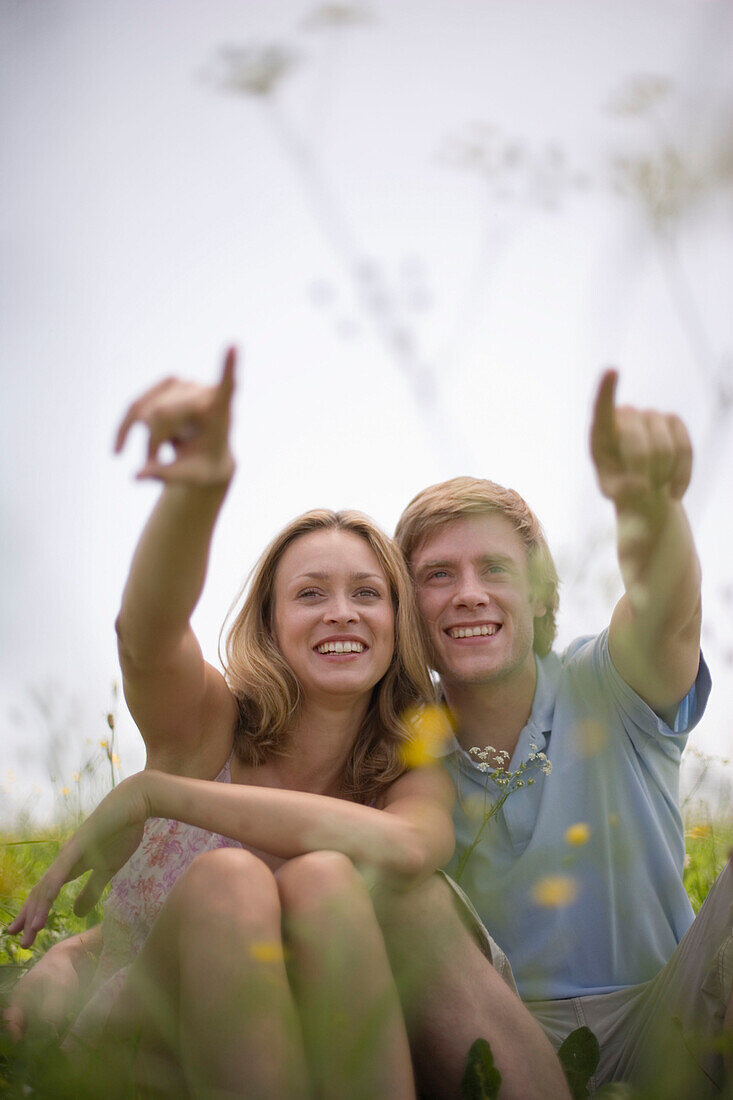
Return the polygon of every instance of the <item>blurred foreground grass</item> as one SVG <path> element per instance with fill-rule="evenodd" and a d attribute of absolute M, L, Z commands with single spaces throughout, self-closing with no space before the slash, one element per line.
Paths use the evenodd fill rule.
<path fill-rule="evenodd" d="M 60 1050 L 57 1036 L 40 1032 L 15 1045 L 0 1028 L 0 1095 L 9 1099 L 35 1097 L 53 1100 L 82 1100 L 114 1095 L 127 1096 L 125 1092 L 110 1091 L 110 1083 L 104 1080 L 104 1067 L 94 1067 L 97 1079 L 79 1078 Z M 0 835 L 0 922 L 3 928 L 18 910 L 28 892 L 54 858 L 60 846 L 78 822 L 78 816 L 70 813 L 65 823 L 35 835 L 29 835 L 29 827 L 20 822 L 17 827 Z M 703 804 L 698 803 L 686 822 L 686 854 L 684 882 L 695 912 L 699 909 L 733 846 L 733 814 L 711 822 Z M 61 939 L 90 927 L 101 919 L 100 906 L 82 920 L 73 914 L 73 901 L 79 889 L 78 881 L 63 888 L 47 922 L 30 951 L 19 948 L 16 938 L 0 933 L 0 1006 L 4 1002 L 14 983 L 48 948 Z M 620 1085 L 625 1100 L 648 1100 Z M 659 1097 L 675 1095 L 665 1090 Z"/>
<path fill-rule="evenodd" d="M 20 811 L 0 835 L 0 1009 L 16 981 L 56 942 L 91 927 L 101 920 L 101 904 L 82 919 L 73 914 L 73 902 L 80 888 L 80 881 L 63 887 L 46 924 L 29 951 L 21 948 L 16 937 L 10 937 L 2 931 L 19 909 L 32 886 L 39 880 L 71 832 L 76 828 L 87 812 L 116 780 L 119 761 L 114 751 L 115 723 L 113 711 L 106 717 L 110 734 L 96 746 L 93 754 L 80 771 L 72 774 L 72 783 L 57 790 L 55 824 L 43 829 Z M 106 1066 L 93 1065 L 83 1080 L 61 1051 L 57 1036 L 40 1030 L 15 1044 L 0 1026 L 0 1096 L 13 1100 L 31 1096 L 53 1100 L 95 1100 L 99 1097 L 133 1097 L 119 1082 L 111 1082 Z M 696 913 L 733 848 L 733 810 L 724 809 L 713 815 L 704 799 L 692 801 L 689 795 L 684 806 L 686 850 L 684 884 Z M 624 1086 L 608 1086 L 623 1100 L 650 1100 Z M 466 1090 L 464 1081 L 464 1096 L 496 1097 L 496 1090 Z M 678 1100 L 677 1092 L 665 1089 L 653 1098 Z M 696 755 L 704 761 L 699 774 L 702 781 L 712 759 Z M 692 796 L 699 792 L 700 780 L 693 785 Z M 586 1096 L 584 1087 L 576 1095 Z"/>

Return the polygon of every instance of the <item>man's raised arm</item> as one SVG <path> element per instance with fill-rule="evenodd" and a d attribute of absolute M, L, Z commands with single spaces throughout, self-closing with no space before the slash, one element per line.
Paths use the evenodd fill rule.
<path fill-rule="evenodd" d="M 603 374 L 596 397 L 590 440 L 592 455 L 602 493 L 612 501 L 616 510 L 618 557 L 625 590 L 613 613 L 609 637 L 610 656 L 623 679 L 660 715 L 668 719 L 694 682 L 698 671 L 701 615 L 700 568 L 688 519 L 681 503 L 691 476 L 692 452 L 688 432 L 678 416 L 614 405 L 618 373 L 610 369 Z"/>

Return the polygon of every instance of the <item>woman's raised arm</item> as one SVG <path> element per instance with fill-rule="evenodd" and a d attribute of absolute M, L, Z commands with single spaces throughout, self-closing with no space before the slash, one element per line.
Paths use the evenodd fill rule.
<path fill-rule="evenodd" d="M 205 661 L 189 621 L 203 588 L 213 527 L 235 468 L 229 445 L 230 404 L 234 386 L 235 351 L 228 350 L 220 382 L 210 387 L 167 378 L 130 405 L 117 433 L 115 452 L 120 452 L 134 423 L 144 423 L 149 433 L 147 459 L 137 478 L 161 480 L 165 486 L 136 547 L 116 624 L 125 698 L 146 743 L 149 766 L 203 775 L 216 773 L 230 745 L 237 707 L 222 675 Z M 164 443 L 173 447 L 174 458 L 167 464 L 158 455 Z"/>

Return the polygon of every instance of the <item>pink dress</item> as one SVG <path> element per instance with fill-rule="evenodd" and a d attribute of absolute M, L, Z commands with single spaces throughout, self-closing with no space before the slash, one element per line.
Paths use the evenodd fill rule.
<path fill-rule="evenodd" d="M 103 945 L 89 999 L 74 1023 L 70 1038 L 82 1039 L 86 1045 L 105 1023 L 111 1007 L 122 987 L 127 970 L 140 951 L 174 883 L 199 854 L 225 847 L 242 848 L 238 841 L 194 826 L 163 818 L 151 818 L 146 822 L 141 843 L 130 858 L 111 880 L 109 894 L 105 903 L 102 924 Z M 231 783 L 230 757 L 214 781 Z"/>

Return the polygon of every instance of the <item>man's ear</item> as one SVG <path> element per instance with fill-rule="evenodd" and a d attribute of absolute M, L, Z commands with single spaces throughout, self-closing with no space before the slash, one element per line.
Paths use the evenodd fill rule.
<path fill-rule="evenodd" d="M 547 613 L 547 605 L 541 598 L 537 597 L 532 602 L 533 617 L 536 619 L 544 617 Z"/>

